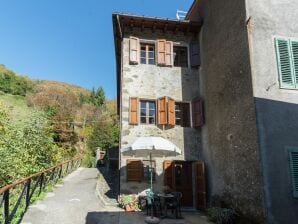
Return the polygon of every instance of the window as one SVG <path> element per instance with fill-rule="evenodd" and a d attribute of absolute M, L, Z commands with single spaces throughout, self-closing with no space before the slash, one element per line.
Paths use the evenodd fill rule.
<path fill-rule="evenodd" d="M 144 180 L 150 182 L 150 160 L 143 160 L 144 174 Z M 156 179 L 155 171 L 156 169 L 156 163 L 153 159 L 152 164 L 153 171 L 152 180 L 155 181 Z"/>
<path fill-rule="evenodd" d="M 175 105 L 175 124 L 184 127 L 190 127 L 190 107 L 189 103 L 176 102 Z"/>
<path fill-rule="evenodd" d="M 276 38 L 275 40 L 277 59 L 278 69 L 279 73 L 279 77 L 280 87 L 283 88 L 287 88 L 298 89 L 298 40 L 295 40 L 287 38 Z"/>
<path fill-rule="evenodd" d="M 289 154 L 290 170 L 290 175 L 292 184 L 293 194 L 294 198 L 298 198 L 298 149 L 296 148 L 291 148 L 289 149 L 288 150 Z"/>
<path fill-rule="evenodd" d="M 154 45 L 146 44 L 141 44 L 141 48 L 140 57 L 141 64 L 149 64 L 154 65 L 155 63 L 155 54 Z"/>
<path fill-rule="evenodd" d="M 150 101 L 140 100 L 140 123 L 145 124 L 155 124 L 156 110 L 156 108 L 155 101 Z"/>
<path fill-rule="evenodd" d="M 174 62 L 174 66 L 177 67 L 188 67 L 188 60 L 187 47 L 175 46 L 173 48 Z"/>

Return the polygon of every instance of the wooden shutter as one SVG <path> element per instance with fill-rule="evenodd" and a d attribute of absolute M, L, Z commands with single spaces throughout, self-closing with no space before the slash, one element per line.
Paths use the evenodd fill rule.
<path fill-rule="evenodd" d="M 294 198 L 298 198 L 298 149 L 289 149 L 289 154 L 290 170 L 290 174 L 292 185 L 293 194 Z"/>
<path fill-rule="evenodd" d="M 291 41 L 292 58 L 293 72 L 295 80 L 296 87 L 297 89 L 298 79 L 298 41 Z"/>
<path fill-rule="evenodd" d="M 173 66 L 173 42 L 171 41 L 166 41 L 165 46 L 165 65 L 168 66 Z"/>
<path fill-rule="evenodd" d="M 190 127 L 190 107 L 189 103 L 182 103 L 181 106 L 181 111 L 182 115 L 181 120 L 182 118 L 181 125 L 183 127 Z"/>
<path fill-rule="evenodd" d="M 295 82 L 294 78 L 290 52 L 291 52 L 290 47 L 289 41 L 287 39 L 281 38 L 276 38 L 276 45 L 277 61 L 279 72 L 280 86 L 283 87 L 294 88 L 295 86 Z"/>
<path fill-rule="evenodd" d="M 140 49 L 139 42 L 139 38 L 135 37 L 130 37 L 129 46 L 130 50 L 129 53 L 130 51 L 129 57 L 131 65 L 132 64 L 138 64 L 139 62 L 139 47 Z"/>
<path fill-rule="evenodd" d="M 133 124 L 134 125 L 138 124 L 138 103 L 139 101 L 137 97 L 130 97 L 129 114 L 129 124 Z"/>
<path fill-rule="evenodd" d="M 168 96 L 167 110 L 168 120 L 168 124 L 171 125 L 175 125 L 175 103 L 174 99 L 173 99 L 169 97 Z"/>
<path fill-rule="evenodd" d="M 174 161 L 168 160 L 164 160 L 163 164 L 164 176 L 164 185 L 170 187 L 172 189 L 174 189 L 174 184 L 173 186 L 174 178 Z"/>
<path fill-rule="evenodd" d="M 192 104 L 193 114 L 192 113 L 193 119 L 193 127 L 198 128 L 202 126 L 203 126 L 204 122 L 203 109 L 203 103 L 202 99 L 198 98 L 197 98 L 193 100 Z"/>
<path fill-rule="evenodd" d="M 129 158 L 126 162 L 127 182 L 128 181 L 142 181 L 143 177 L 143 165 L 141 160 L 130 160 Z"/>
<path fill-rule="evenodd" d="M 166 61 L 166 40 L 162 39 L 158 39 L 160 40 L 157 40 L 157 64 L 160 65 L 165 65 Z"/>
<path fill-rule="evenodd" d="M 158 125 L 163 125 L 167 124 L 167 101 L 166 97 L 162 97 L 158 99 Z"/>
<path fill-rule="evenodd" d="M 190 50 L 191 66 L 194 67 L 199 66 L 200 64 L 200 53 L 199 44 L 197 43 L 192 43 L 190 46 Z"/>
<path fill-rule="evenodd" d="M 195 163 L 196 179 L 196 205 L 197 209 L 205 209 L 206 207 L 206 192 L 205 173 L 205 169 L 204 162 L 200 161 L 199 161 Z"/>

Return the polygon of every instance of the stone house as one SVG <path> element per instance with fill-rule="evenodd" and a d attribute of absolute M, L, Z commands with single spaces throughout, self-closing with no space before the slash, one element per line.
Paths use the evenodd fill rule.
<path fill-rule="evenodd" d="M 242 0 L 211 1 L 201 0 L 195 0 L 185 19 L 203 23 L 198 36 L 200 45 L 200 57 L 201 61 L 199 70 L 200 84 L 200 94 L 204 101 L 205 124 L 201 129 L 201 159 L 205 161 L 207 173 L 207 184 L 208 202 L 212 201 L 213 196 L 219 196 L 224 203 L 236 209 L 255 223 L 298 223 L 298 131 L 298 94 L 297 90 L 298 72 L 298 26 L 297 19 L 298 11 L 297 0 L 252 0 L 248 1 Z"/>
<path fill-rule="evenodd" d="M 200 23 L 140 16 L 120 13 L 114 13 L 113 19 L 117 69 L 118 108 L 120 119 L 120 148 L 126 147 L 140 137 L 148 136 L 161 137 L 175 144 L 183 153 L 175 157 L 168 157 L 154 158 L 154 191 L 162 192 L 165 187 L 182 192 L 182 205 L 186 207 L 199 207 L 205 206 L 204 201 L 205 193 L 203 188 L 196 185 L 205 183 L 197 181 L 201 177 L 202 163 L 198 162 L 201 138 L 200 128 L 203 124 L 202 109 L 202 102 L 200 97 L 198 68 L 199 64 L 199 48 L 197 35 L 199 31 Z M 136 158 L 120 154 L 120 193 L 140 193 L 149 188 L 148 157 Z"/>
<path fill-rule="evenodd" d="M 193 177 L 196 177 L 195 161 L 204 161 L 206 170 L 207 205 L 212 205 L 215 198 L 220 200 L 223 206 L 233 207 L 251 223 L 297 223 L 298 217 L 298 128 L 298 100 L 297 96 L 298 68 L 298 24 L 296 20 L 298 13 L 297 1 L 291 0 L 249 0 L 236 0 L 217 1 L 195 0 L 183 21 L 175 21 L 164 19 L 113 14 L 116 50 L 118 86 L 118 102 L 121 125 L 121 147 L 132 142 L 137 136 L 148 135 L 161 136 L 170 140 L 183 149 L 183 155 L 169 160 L 192 161 Z M 158 99 L 164 96 L 177 102 L 190 102 L 190 127 L 167 125 L 163 128 L 158 125 L 130 125 L 130 97 L 138 97 L 138 99 L 152 99 L 158 104 Z M 179 42 L 188 44 L 188 67 L 150 65 L 140 64 L 130 65 L 129 47 L 130 37 L 137 37 L 140 43 L 145 39 L 173 41 L 173 46 Z M 127 181 L 125 166 L 128 158 L 121 157 L 121 191 L 145 188 L 144 183 Z M 157 186 L 168 175 L 163 160 L 156 160 Z M 197 194 L 200 180 L 193 178 L 192 191 L 194 202 L 200 198 Z M 204 119 L 204 125 L 199 118 L 196 124 L 195 113 Z M 199 52 L 191 46 L 199 44 Z M 153 25 L 148 26 L 146 20 L 152 20 Z M 191 56 L 195 58 L 193 67 Z M 194 104 L 196 98 L 199 103 Z M 199 108 L 197 112 L 194 108 Z"/>

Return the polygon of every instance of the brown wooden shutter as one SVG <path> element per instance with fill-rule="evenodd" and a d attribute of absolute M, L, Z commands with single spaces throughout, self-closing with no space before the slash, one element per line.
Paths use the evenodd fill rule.
<path fill-rule="evenodd" d="M 171 125 L 175 125 L 175 103 L 174 99 L 173 99 L 169 97 L 168 96 L 167 110 L 168 120 L 168 124 Z"/>
<path fill-rule="evenodd" d="M 168 66 L 173 66 L 173 42 L 171 41 L 166 41 L 165 46 L 165 65 Z"/>
<path fill-rule="evenodd" d="M 129 57 L 131 65 L 132 64 L 138 64 L 139 62 L 139 38 L 135 37 L 130 37 L 129 45 L 130 49 L 130 53 Z"/>
<path fill-rule="evenodd" d="M 158 99 L 158 125 L 163 125 L 167 124 L 167 106 L 166 97 L 162 97 Z"/>
<path fill-rule="evenodd" d="M 174 161 L 168 160 L 164 160 L 163 164 L 164 174 L 164 185 L 170 187 L 172 189 L 174 189 L 173 183 L 174 181 Z"/>
<path fill-rule="evenodd" d="M 200 53 L 199 44 L 197 43 L 192 43 L 190 46 L 190 50 L 191 66 L 194 67 L 199 66 L 200 64 Z"/>
<path fill-rule="evenodd" d="M 197 128 L 202 127 L 204 123 L 203 108 L 203 102 L 201 98 L 197 98 L 193 100 L 192 104 L 193 114 L 192 113 L 193 119 L 193 127 Z"/>
<path fill-rule="evenodd" d="M 130 97 L 129 114 L 129 124 L 134 124 L 132 125 L 138 124 L 138 103 L 139 101 L 137 97 Z"/>
<path fill-rule="evenodd" d="M 195 163 L 196 175 L 196 186 L 197 184 L 196 193 L 196 205 L 197 209 L 203 209 L 203 211 L 206 207 L 206 192 L 205 173 L 205 169 L 204 162 L 200 161 L 199 161 Z"/>
<path fill-rule="evenodd" d="M 127 182 L 128 181 L 142 181 L 143 179 L 143 165 L 141 160 L 134 160 L 128 159 L 126 162 Z"/>
<path fill-rule="evenodd" d="M 166 40 L 162 39 L 158 39 L 160 40 L 157 40 L 157 64 L 160 65 L 165 65 L 166 63 Z"/>

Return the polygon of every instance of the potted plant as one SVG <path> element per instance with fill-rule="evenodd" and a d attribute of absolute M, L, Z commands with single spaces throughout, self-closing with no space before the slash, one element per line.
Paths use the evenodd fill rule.
<path fill-rule="evenodd" d="M 124 210 L 129 212 L 133 211 L 137 211 L 141 210 L 139 208 L 138 199 L 137 195 L 131 194 L 126 195 L 122 194 L 119 198 L 119 207 L 123 208 Z"/>

